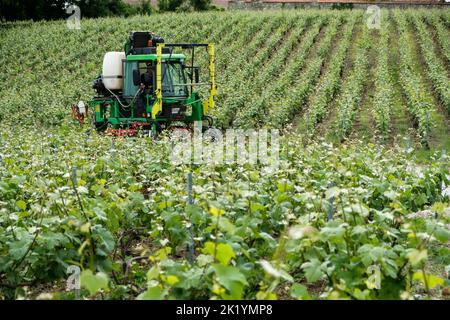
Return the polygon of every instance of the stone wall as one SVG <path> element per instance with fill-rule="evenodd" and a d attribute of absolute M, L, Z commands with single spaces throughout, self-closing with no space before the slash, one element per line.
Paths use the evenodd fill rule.
<path fill-rule="evenodd" d="M 355 1 L 323 0 L 312 1 L 308 0 L 290 0 L 285 1 L 281 0 L 230 0 L 228 6 L 229 9 L 250 9 L 255 10 L 278 9 L 312 8 L 320 9 L 321 8 L 327 9 L 338 6 L 360 9 L 365 9 L 371 5 L 376 5 L 383 8 L 423 8 L 425 7 L 430 8 L 450 9 L 450 3 L 439 1 L 380 1 L 382 2 L 374 1 Z"/>

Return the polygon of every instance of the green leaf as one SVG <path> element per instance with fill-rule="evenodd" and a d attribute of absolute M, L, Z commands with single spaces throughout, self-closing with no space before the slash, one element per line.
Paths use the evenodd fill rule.
<path fill-rule="evenodd" d="M 91 296 L 95 295 L 99 290 L 104 289 L 108 289 L 108 277 L 105 273 L 101 272 L 98 273 L 94 275 L 91 270 L 84 270 L 81 274 L 80 281 L 82 286 L 89 290 Z"/>
<path fill-rule="evenodd" d="M 160 300 L 163 298 L 163 294 L 162 290 L 159 286 L 155 286 L 150 288 L 149 288 L 143 293 L 138 296 L 137 299 L 142 300 Z"/>
<path fill-rule="evenodd" d="M 236 228 L 235 227 L 228 218 L 222 217 L 221 217 L 218 224 L 219 225 L 219 229 L 225 232 L 230 234 L 234 234 Z"/>
<path fill-rule="evenodd" d="M 386 197 L 391 200 L 393 200 L 397 197 L 397 193 L 395 191 L 391 190 L 387 191 L 386 191 L 382 194 Z"/>
<path fill-rule="evenodd" d="M 80 227 L 80 232 L 86 234 L 88 234 L 91 229 L 91 224 L 88 222 L 87 222 L 81 226 Z"/>
<path fill-rule="evenodd" d="M 292 189 L 292 185 L 289 183 L 284 181 L 280 181 L 277 185 L 277 189 L 281 192 L 285 192 L 291 189 Z"/>
<path fill-rule="evenodd" d="M 21 228 L 17 228 L 19 229 L 16 231 L 16 235 L 18 239 L 17 241 L 12 241 L 8 243 L 9 251 L 8 256 L 9 256 L 15 260 L 18 260 L 23 258 L 27 251 L 33 240 L 33 235 Z"/>
<path fill-rule="evenodd" d="M 25 211 L 27 206 L 25 201 L 21 200 L 18 200 L 16 203 L 17 206 L 23 211 Z"/>
<path fill-rule="evenodd" d="M 213 262 L 213 258 L 212 255 L 209 255 L 201 254 L 196 257 L 198 265 L 202 267 Z"/>
<path fill-rule="evenodd" d="M 212 242 L 209 241 L 205 243 L 203 249 L 202 248 L 202 253 L 212 256 L 214 256 L 215 244 L 216 243 Z"/>
<path fill-rule="evenodd" d="M 244 286 L 242 283 L 238 282 L 232 282 L 230 285 L 230 290 L 229 288 L 230 293 L 229 295 L 225 293 L 226 294 L 222 294 L 223 298 L 229 300 L 238 300 L 242 299 L 242 295 L 244 287 Z"/>
<path fill-rule="evenodd" d="M 434 234 L 434 235 L 438 241 L 439 240 L 442 243 L 447 243 L 450 239 L 450 230 L 447 229 L 447 228 L 440 226 L 436 226 L 436 228 Z"/>
<path fill-rule="evenodd" d="M 363 291 L 362 291 L 358 288 L 356 288 L 353 293 L 353 295 L 356 299 L 361 300 L 368 300 L 370 296 L 370 291 L 366 289 Z"/>
<path fill-rule="evenodd" d="M 290 292 L 291 297 L 301 300 L 308 300 L 312 298 L 309 295 L 306 287 L 300 284 L 296 283 L 292 285 Z"/>
<path fill-rule="evenodd" d="M 367 232 L 367 228 L 363 226 L 356 226 L 352 229 L 351 234 L 353 236 L 360 236 L 366 233 Z"/>
<path fill-rule="evenodd" d="M 354 212 L 359 214 L 364 217 L 368 217 L 370 212 L 369 211 L 365 205 L 361 204 L 352 204 L 350 207 L 351 212 Z"/>
<path fill-rule="evenodd" d="M 234 287 L 235 283 L 238 283 L 244 286 L 248 284 L 244 275 L 240 272 L 238 268 L 231 266 L 226 266 L 219 264 L 215 264 L 212 266 L 215 272 L 217 281 L 225 288 L 231 291 Z"/>
<path fill-rule="evenodd" d="M 96 241 L 99 245 L 97 245 L 96 249 L 96 253 L 100 255 L 105 256 L 111 252 L 112 252 L 115 246 L 115 241 L 110 231 L 102 226 L 100 225 L 96 225 L 92 227 L 93 233 L 93 235 Z"/>
<path fill-rule="evenodd" d="M 169 275 L 169 277 L 168 275 L 166 281 L 169 285 L 173 285 L 172 286 L 179 282 L 179 278 L 177 276 L 173 275 Z"/>
<path fill-rule="evenodd" d="M 215 243 L 209 241 L 204 244 L 204 248 L 202 249 L 202 253 L 215 257 L 222 265 L 228 265 L 229 261 L 233 258 L 236 257 L 234 252 L 232 248 L 229 244 L 221 243 L 218 244 L 216 249 L 215 247 Z"/>
<path fill-rule="evenodd" d="M 160 269 L 156 266 L 152 266 L 148 271 L 146 275 L 148 281 L 153 280 L 158 278 L 160 274 Z"/>
<path fill-rule="evenodd" d="M 252 213 L 254 213 L 259 211 L 263 211 L 265 209 L 264 205 L 261 204 L 257 202 L 251 201 L 250 209 Z"/>
<path fill-rule="evenodd" d="M 306 278 L 309 283 L 313 283 L 319 279 L 323 276 L 323 272 L 321 269 L 321 263 L 318 259 L 314 258 L 307 262 L 303 263 L 301 266 L 305 273 Z"/>
<path fill-rule="evenodd" d="M 249 177 L 252 182 L 257 182 L 259 178 L 259 172 L 257 171 L 250 171 L 249 173 Z"/>
<path fill-rule="evenodd" d="M 329 226 L 331 227 L 323 227 L 320 231 L 320 233 L 326 237 L 326 238 L 335 243 L 337 243 L 342 242 L 344 237 L 346 224 L 342 224 L 340 225 L 335 227 Z"/>
<path fill-rule="evenodd" d="M 443 286 L 445 282 L 443 278 L 436 276 L 432 274 L 425 274 L 421 271 L 420 271 L 413 273 L 413 280 L 417 280 L 421 282 L 426 286 L 426 282 L 428 285 L 428 289 L 432 289 L 438 286 L 438 285 Z"/>
<path fill-rule="evenodd" d="M 224 214 L 224 210 L 214 207 L 211 207 L 209 211 L 209 213 L 215 217 L 220 216 Z"/>
<path fill-rule="evenodd" d="M 159 203 L 158 203 L 157 207 L 159 208 L 157 209 L 163 209 L 168 208 L 172 206 L 172 201 L 163 201 Z"/>
<path fill-rule="evenodd" d="M 171 253 L 172 249 L 171 247 L 164 247 L 156 251 L 154 255 L 150 257 L 150 260 L 155 261 L 162 261 L 168 258 L 166 257 Z"/>
<path fill-rule="evenodd" d="M 223 265 L 228 265 L 229 261 L 233 258 L 236 257 L 234 252 L 232 248 L 229 244 L 225 244 L 221 243 L 217 245 L 216 255 L 216 259 Z"/>

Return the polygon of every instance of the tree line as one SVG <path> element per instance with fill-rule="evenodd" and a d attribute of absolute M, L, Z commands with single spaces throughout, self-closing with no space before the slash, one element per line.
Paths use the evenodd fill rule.
<path fill-rule="evenodd" d="M 90 18 L 110 16 L 129 16 L 139 14 L 151 14 L 156 12 L 173 11 L 195 11 L 207 10 L 211 8 L 211 0 L 158 0 L 158 10 L 152 7 L 149 0 L 142 0 L 137 5 L 133 5 L 126 3 L 122 0 L 18 0 L 0 0 L 0 21 L 31 20 L 37 21 L 42 20 L 51 20 L 64 19 L 71 15 L 66 12 L 67 7 L 74 5 L 79 6 L 82 17 Z"/>

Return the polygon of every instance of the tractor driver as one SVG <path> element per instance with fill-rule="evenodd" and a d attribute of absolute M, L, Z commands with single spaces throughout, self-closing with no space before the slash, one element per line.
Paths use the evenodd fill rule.
<path fill-rule="evenodd" d="M 141 92 L 136 102 L 136 113 L 137 117 L 145 117 L 146 109 L 145 111 L 146 101 L 146 95 L 150 93 L 153 83 L 152 74 L 150 68 L 148 68 L 145 72 L 141 74 L 140 89 Z"/>

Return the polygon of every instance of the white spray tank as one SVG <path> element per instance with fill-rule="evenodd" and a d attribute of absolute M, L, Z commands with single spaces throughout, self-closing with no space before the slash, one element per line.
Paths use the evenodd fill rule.
<path fill-rule="evenodd" d="M 121 61 L 125 59 L 125 52 L 108 52 L 104 55 L 103 64 L 103 69 L 102 73 L 103 83 L 105 87 L 110 90 L 123 90 L 123 62 Z"/>

